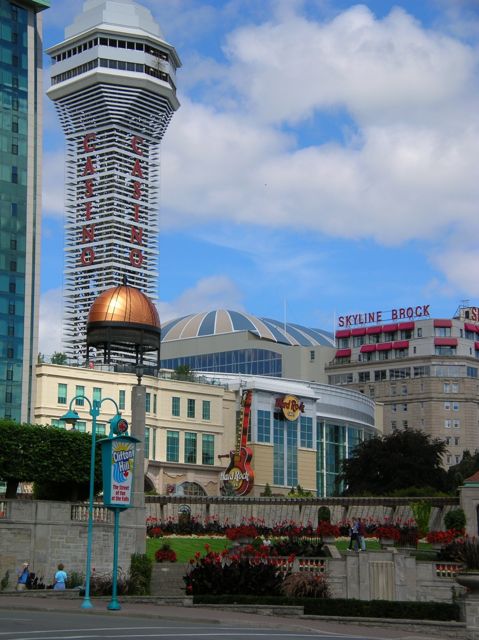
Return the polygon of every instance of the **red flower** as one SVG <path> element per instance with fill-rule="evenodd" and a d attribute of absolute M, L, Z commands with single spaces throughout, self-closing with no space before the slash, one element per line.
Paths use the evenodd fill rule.
<path fill-rule="evenodd" d="M 433 531 L 429 532 L 426 536 L 426 540 L 428 543 L 435 544 L 447 545 L 454 541 L 457 538 L 463 536 L 463 531 L 452 529 L 444 531 Z"/>
<path fill-rule="evenodd" d="M 378 526 L 375 531 L 376 537 L 386 539 L 399 540 L 401 535 L 400 529 L 393 525 L 385 524 L 387 525 Z"/>

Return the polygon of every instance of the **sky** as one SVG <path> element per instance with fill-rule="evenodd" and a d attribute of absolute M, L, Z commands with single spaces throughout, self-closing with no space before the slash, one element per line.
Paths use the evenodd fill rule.
<path fill-rule="evenodd" d="M 224 308 L 333 331 L 340 315 L 429 304 L 432 317 L 451 317 L 461 303 L 479 306 L 479 0 L 374 0 L 358 3 L 342 0 L 139 0 L 159 23 L 167 41 L 175 47 L 183 64 L 176 77 L 181 108 L 175 113 L 161 145 L 161 171 L 159 313 L 162 322 L 191 313 Z M 64 137 L 52 103 L 44 97 L 43 207 L 40 327 L 40 351 L 48 355 L 60 349 L 63 281 Z M 51 8 L 43 12 L 45 49 L 58 43 L 84 4 L 82 0 L 51 0 Z M 50 84 L 50 60 L 44 56 L 44 90 Z"/>

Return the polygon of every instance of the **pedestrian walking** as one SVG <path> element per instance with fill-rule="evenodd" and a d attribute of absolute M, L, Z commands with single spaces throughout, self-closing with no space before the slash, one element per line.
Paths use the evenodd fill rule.
<path fill-rule="evenodd" d="M 30 577 L 29 564 L 28 562 L 24 562 L 21 568 L 17 573 L 17 580 L 16 591 L 22 591 L 26 590 L 27 586 L 28 586 Z"/>
<path fill-rule="evenodd" d="M 353 518 L 352 523 L 350 529 L 350 540 L 348 548 L 348 551 L 352 551 L 354 548 L 354 551 L 358 551 L 358 522 L 357 518 Z"/>

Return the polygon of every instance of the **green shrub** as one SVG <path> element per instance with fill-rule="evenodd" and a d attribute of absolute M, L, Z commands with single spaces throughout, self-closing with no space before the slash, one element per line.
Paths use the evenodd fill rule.
<path fill-rule="evenodd" d="M 326 506 L 320 506 L 318 510 L 318 522 L 320 522 L 325 521 L 330 522 L 331 518 L 331 514 L 330 509 Z"/>
<path fill-rule="evenodd" d="M 429 620 L 442 621 L 458 621 L 460 613 L 458 604 L 431 602 L 392 601 L 376 600 L 368 601 L 348 599 L 288 598 L 284 596 L 264 596 L 260 597 L 251 595 L 211 595 L 203 594 L 194 596 L 193 604 L 237 604 L 291 606 L 303 606 L 305 615 L 317 615 L 347 617 L 365 617 L 395 619 Z"/>
<path fill-rule="evenodd" d="M 131 561 L 129 574 L 128 595 L 150 595 L 150 589 L 152 570 L 152 560 L 145 554 L 138 554 L 136 553 L 131 555 Z"/>
<path fill-rule="evenodd" d="M 446 530 L 453 529 L 460 531 L 464 529 L 466 525 L 466 517 L 463 509 L 460 508 L 449 511 L 446 514 L 444 519 Z"/>
<path fill-rule="evenodd" d="M 78 572 L 74 571 L 70 572 L 69 573 L 66 582 L 66 588 L 71 589 L 81 586 L 84 584 L 84 575 Z"/>

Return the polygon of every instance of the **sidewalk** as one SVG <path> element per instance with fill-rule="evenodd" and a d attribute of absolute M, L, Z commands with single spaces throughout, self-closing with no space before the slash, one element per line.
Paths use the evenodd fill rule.
<path fill-rule="evenodd" d="M 272 607 L 227 606 L 193 605 L 185 597 L 185 604 L 170 604 L 163 598 L 164 604 L 157 604 L 156 599 L 119 597 L 122 607 L 121 611 L 109 612 L 106 607 L 111 598 L 92 598 L 93 610 L 84 610 L 80 608 L 82 598 L 73 593 L 57 594 L 53 592 L 38 591 L 23 593 L 10 592 L 0 594 L 0 610 L 37 610 L 64 613 L 81 613 L 85 615 L 106 614 L 114 616 L 129 616 L 162 620 L 195 621 L 212 624 L 248 626 L 334 633 L 364 635 L 366 631 L 371 638 L 384 638 L 400 640 L 437 640 L 447 638 L 454 638 L 458 640 L 465 638 L 465 623 L 433 623 L 418 621 L 371 619 L 354 619 L 313 616 L 293 616 L 296 612 L 291 611 L 289 615 L 279 611 L 271 612 Z"/>

